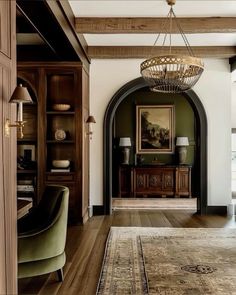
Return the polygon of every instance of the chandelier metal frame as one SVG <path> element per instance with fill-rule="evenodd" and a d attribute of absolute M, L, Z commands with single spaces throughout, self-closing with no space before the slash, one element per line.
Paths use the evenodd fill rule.
<path fill-rule="evenodd" d="M 162 45 L 160 48 L 160 52 L 164 52 L 162 54 L 152 57 L 152 52 L 158 41 L 160 39 L 161 33 L 159 33 L 155 41 L 149 56 L 145 61 L 141 63 L 140 68 L 141 74 L 148 84 L 151 90 L 155 92 L 172 93 L 180 93 L 191 89 L 199 79 L 204 69 L 204 65 L 201 59 L 197 57 L 195 57 L 192 49 L 181 27 L 173 10 L 173 6 L 177 0 L 166 0 L 171 7 L 165 22 L 163 22 L 163 31 L 165 31 Z M 172 53 L 172 35 L 173 21 L 175 22 L 185 44 L 188 54 L 184 55 Z M 169 36 L 169 46 L 165 46 L 167 39 L 168 34 Z M 164 53 L 168 50 L 167 54 Z M 169 22 L 169 28 L 167 25 Z"/>

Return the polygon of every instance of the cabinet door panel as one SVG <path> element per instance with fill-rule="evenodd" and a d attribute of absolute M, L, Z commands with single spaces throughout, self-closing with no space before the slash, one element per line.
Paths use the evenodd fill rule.
<path fill-rule="evenodd" d="M 160 191 L 160 190 L 162 187 L 162 172 L 158 170 L 154 171 L 150 171 L 148 174 L 148 187 L 150 192 Z"/>
<path fill-rule="evenodd" d="M 137 172 L 135 176 L 135 186 L 136 192 L 140 192 L 145 191 L 147 187 L 146 180 L 146 176 L 145 174 L 141 172 Z"/>
<path fill-rule="evenodd" d="M 11 58 L 11 53 L 10 55 L 11 49 L 10 51 L 11 45 L 11 38 L 6 38 L 6 36 L 10 36 L 10 32 L 11 24 L 10 25 L 11 18 L 9 17 L 11 12 L 11 1 L 0 1 L 0 51 L 8 57 Z"/>
<path fill-rule="evenodd" d="M 178 180 L 179 194 L 183 193 L 188 194 L 191 188 L 190 185 L 190 180 L 189 182 L 190 175 L 190 171 L 187 169 L 183 170 L 179 170 L 179 178 Z"/>
<path fill-rule="evenodd" d="M 171 191 L 172 193 L 174 186 L 174 171 L 172 170 L 168 171 L 163 171 L 162 180 L 162 187 L 163 191 Z"/>

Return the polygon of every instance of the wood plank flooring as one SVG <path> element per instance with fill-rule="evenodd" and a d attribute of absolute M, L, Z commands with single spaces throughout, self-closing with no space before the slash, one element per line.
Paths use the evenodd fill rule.
<path fill-rule="evenodd" d="M 123 210 L 113 212 L 112 216 L 100 216 L 92 217 L 83 227 L 82 225 L 68 227 L 68 235 L 66 248 L 67 260 L 64 270 L 65 279 L 63 283 L 57 282 L 56 273 L 36 277 L 28 279 L 20 279 L 18 289 L 20 295 L 27 294 L 50 295 L 96 295 L 96 288 L 100 273 L 107 236 L 110 226 L 132 226 L 155 227 L 203 227 L 216 228 L 214 227 L 236 228 L 235 216 L 231 217 L 218 216 L 214 215 L 210 216 L 200 216 L 191 211 L 171 210 Z"/>

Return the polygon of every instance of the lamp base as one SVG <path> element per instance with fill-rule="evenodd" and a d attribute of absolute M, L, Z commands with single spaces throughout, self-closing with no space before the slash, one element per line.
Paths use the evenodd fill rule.
<path fill-rule="evenodd" d="M 128 165 L 129 164 L 130 150 L 129 148 L 125 147 L 123 150 L 123 163 L 121 164 L 125 164 Z"/>
<path fill-rule="evenodd" d="M 178 148 L 179 154 L 179 164 L 185 164 L 187 156 L 187 148 L 185 146 L 181 146 Z"/>

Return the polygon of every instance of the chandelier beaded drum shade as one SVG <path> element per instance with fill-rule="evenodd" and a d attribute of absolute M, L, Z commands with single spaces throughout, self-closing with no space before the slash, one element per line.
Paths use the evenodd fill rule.
<path fill-rule="evenodd" d="M 156 92 L 171 93 L 180 93 L 191 89 L 196 83 L 200 77 L 204 69 L 204 64 L 200 58 L 195 57 L 189 43 L 177 19 L 172 7 L 175 3 L 176 0 L 166 0 L 171 7 L 166 20 L 163 24 L 163 29 L 165 32 L 163 41 L 159 51 L 164 53 L 154 57 L 151 57 L 142 62 L 140 67 L 141 73 L 152 91 Z M 172 54 L 172 31 L 173 23 L 174 21 L 181 35 L 185 44 L 188 55 Z M 160 32 L 157 37 L 153 46 L 154 47 L 159 39 L 161 34 Z M 169 46 L 164 45 L 169 38 Z M 165 54 L 166 50 L 169 53 Z"/>

